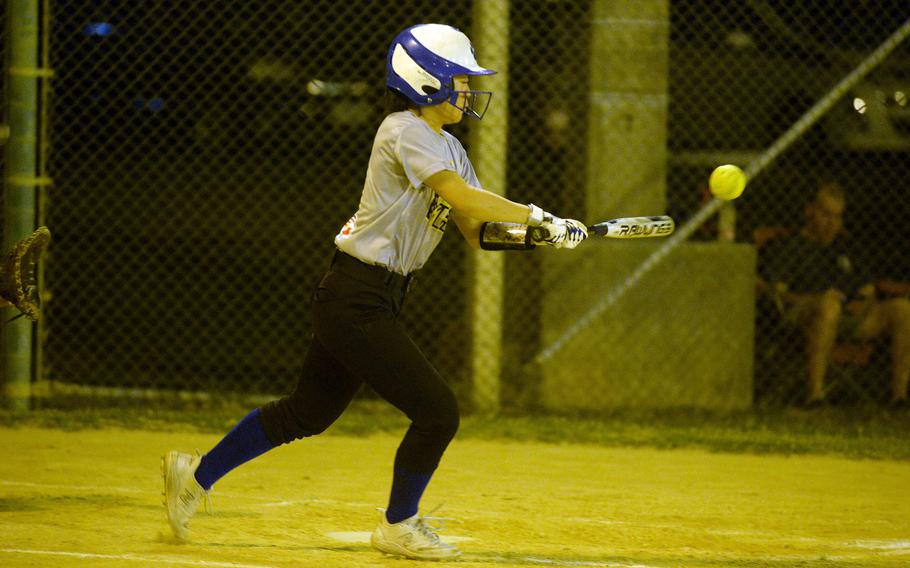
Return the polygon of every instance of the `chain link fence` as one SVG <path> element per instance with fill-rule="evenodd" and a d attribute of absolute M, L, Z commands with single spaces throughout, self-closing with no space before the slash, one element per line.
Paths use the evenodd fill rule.
<path fill-rule="evenodd" d="M 48 219 L 57 229 L 49 280 L 55 300 L 48 310 L 50 375 L 53 380 L 103 385 L 230 392 L 283 392 L 293 385 L 311 334 L 308 293 L 330 261 L 333 237 L 356 208 L 375 127 L 382 116 L 384 54 L 390 38 L 413 18 L 413 5 L 376 11 L 373 3 L 257 1 L 226 6 L 207 3 L 58 3 L 55 16 L 54 175 L 58 185 Z M 458 323 L 464 310 L 464 282 L 453 275 L 464 263 L 464 252 L 450 240 L 409 304 L 411 314 L 431 314 L 435 321 L 452 323 L 449 329 L 427 329 L 416 338 L 452 380 L 462 380 L 465 329 Z M 456 2 L 441 8 L 429 2 L 419 8 L 422 16 L 470 28 L 470 5 Z"/>
<path fill-rule="evenodd" d="M 7 30 L 7 10 L 5 8 L 0 11 L 0 59 L 3 63 L 4 73 L 0 74 L 0 107 L 0 178 L 5 195 L 7 173 L 6 168 L 5 145 L 8 139 L 7 90 L 8 75 L 6 69 L 8 66 L 7 59 L 8 55 L 7 46 L 8 39 Z M 4 212 L 0 209 L 0 242 L 3 242 Z"/>
<path fill-rule="evenodd" d="M 333 237 L 357 207 L 373 135 L 382 117 L 386 49 L 397 32 L 419 21 L 447 22 L 468 32 L 498 23 L 475 21 L 475 3 L 252 0 L 240 3 L 72 1 L 51 1 L 51 176 L 46 218 L 55 235 L 47 270 L 46 339 L 42 380 L 52 385 L 279 395 L 293 387 L 311 332 L 308 293 L 330 261 Z M 500 397 L 504 407 L 590 409 L 677 396 L 686 404 L 700 404 L 685 391 L 731 389 L 730 377 L 747 370 L 745 401 L 784 405 L 802 400 L 806 389 L 803 334 L 751 290 L 756 279 L 752 243 L 773 228 L 799 232 L 805 204 L 821 178 L 836 180 L 847 193 L 844 231 L 859 245 L 856 258 L 878 282 L 910 282 L 910 251 L 902 227 L 907 210 L 910 139 L 910 50 L 905 42 L 842 97 L 752 180 L 744 196 L 709 219 L 625 294 L 615 292 L 663 243 L 586 243 L 592 252 L 539 251 L 506 255 Z M 592 154 L 600 126 L 617 139 L 611 149 L 632 169 L 657 155 L 660 167 L 642 167 L 642 181 L 682 226 L 707 200 L 705 181 L 716 164 L 750 164 L 910 17 L 905 2 L 848 3 L 828 1 L 636 2 L 526 0 L 509 7 L 508 101 L 494 95 L 491 114 L 508 109 L 507 196 L 588 222 L 628 214 L 621 203 L 601 207 L 590 181 L 622 171 Z M 472 345 L 471 297 L 471 254 L 456 231 L 450 229 L 409 298 L 402 318 L 415 340 L 465 401 L 470 398 Z M 835 401 L 888 401 L 893 360 L 885 341 L 876 343 L 866 360 L 833 364 L 826 387 Z M 749 293 L 730 299 L 749 322 L 738 347 L 718 347 L 747 361 L 721 361 L 703 347 L 724 313 L 700 320 L 691 314 L 714 313 L 728 266 L 738 267 Z M 595 362 L 597 368 L 553 387 L 550 367 L 531 364 L 604 298 L 613 298 L 559 356 Z M 632 329 L 649 357 L 621 379 L 632 394 L 620 397 L 607 375 L 616 367 L 606 346 Z M 709 375 L 713 365 L 720 379 L 703 387 L 653 380 L 682 368 Z M 640 67 L 600 62 L 602 41 L 644 61 Z M 675 312 L 638 317 L 628 312 L 649 299 Z M 585 281 L 577 297 L 559 305 L 566 278 Z M 603 95 L 591 74 L 605 73 L 617 92 Z M 705 282 L 687 294 L 668 285 L 680 279 Z M 450 129 L 471 149 L 471 122 Z M 611 332 L 592 332 L 612 321 L 625 322 Z M 608 118 L 595 127 L 592 117 L 599 108 Z M 878 286 L 881 294 L 901 294 L 899 287 Z"/>
<path fill-rule="evenodd" d="M 802 132 L 752 182 L 736 206 L 735 229 L 720 214 L 701 226 L 692 237 L 697 241 L 730 238 L 758 246 L 759 277 L 788 281 L 792 290 L 837 288 L 849 298 L 863 281 L 876 284 L 878 298 L 897 314 L 875 341 L 859 341 L 855 327 L 869 315 L 859 303 L 845 303 L 822 387 L 830 403 L 887 402 L 892 396 L 893 371 L 906 376 L 906 345 L 893 352 L 892 343 L 907 331 L 906 306 L 894 298 L 906 298 L 910 279 L 910 241 L 899 235 L 908 206 L 910 133 L 908 45 L 904 40 L 887 58 L 838 96 L 811 127 Z M 689 212 L 705 199 L 705 175 L 716 162 L 755 163 L 783 133 L 800 120 L 910 19 L 910 7 L 900 2 L 857 3 L 748 1 L 733 3 L 673 3 L 670 78 L 670 159 L 668 190 L 672 203 Z M 808 357 L 819 331 L 811 326 L 819 320 L 762 285 L 758 288 L 755 336 L 755 395 L 758 402 L 785 403 L 802 402 L 807 395 Z M 842 228 L 829 248 L 826 262 L 786 241 L 810 232 L 817 241 L 833 226 L 829 201 L 820 208 L 814 198 L 821 185 L 835 183 L 845 194 Z"/>

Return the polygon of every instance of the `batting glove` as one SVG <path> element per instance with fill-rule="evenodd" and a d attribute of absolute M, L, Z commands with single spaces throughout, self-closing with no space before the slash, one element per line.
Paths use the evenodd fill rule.
<path fill-rule="evenodd" d="M 526 224 L 531 227 L 540 227 L 548 223 L 562 222 L 562 219 L 552 214 L 533 204 L 528 204 L 529 210 L 529 215 Z"/>
<path fill-rule="evenodd" d="M 532 229 L 532 243 L 539 245 L 550 246 L 554 248 L 559 248 L 572 249 L 587 238 L 587 228 L 585 224 L 579 221 L 572 219 L 565 219 L 555 218 L 545 222 L 539 227 Z"/>

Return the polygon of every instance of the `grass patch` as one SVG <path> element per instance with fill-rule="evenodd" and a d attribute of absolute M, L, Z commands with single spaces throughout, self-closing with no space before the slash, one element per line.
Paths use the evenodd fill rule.
<path fill-rule="evenodd" d="M 620 447 L 697 448 L 720 452 L 766 454 L 831 454 L 870 459 L 910 460 L 910 412 L 889 413 L 879 408 L 849 407 L 809 411 L 781 408 L 728 412 L 716 412 L 700 410 L 616 411 L 594 415 L 508 414 L 492 417 L 469 415 L 464 417 L 459 434 L 461 438 L 591 444 Z M 255 405 L 226 401 L 216 405 L 178 405 L 171 407 L 133 405 L 67 409 L 44 409 L 27 412 L 0 411 L 0 426 L 13 428 L 27 426 L 71 430 L 117 428 L 166 431 L 226 432 Z M 357 400 L 328 431 L 328 435 L 363 436 L 382 432 L 403 433 L 409 422 L 396 409 L 381 401 Z"/>

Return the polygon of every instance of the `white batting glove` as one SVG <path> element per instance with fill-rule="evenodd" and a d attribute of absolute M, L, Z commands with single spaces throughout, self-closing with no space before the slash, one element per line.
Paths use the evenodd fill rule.
<path fill-rule="evenodd" d="M 585 224 L 573 219 L 564 219 L 557 218 L 547 221 L 538 227 L 532 228 L 532 235 L 531 242 L 538 245 L 550 246 L 556 248 L 572 249 L 587 238 L 587 228 Z"/>
<path fill-rule="evenodd" d="M 566 219 L 565 222 L 567 226 L 567 237 L 563 248 L 572 249 L 574 248 L 588 237 L 588 232 L 586 224 L 574 219 Z"/>
<path fill-rule="evenodd" d="M 552 223 L 557 221 L 561 221 L 561 219 L 537 206 L 533 204 L 528 204 L 530 211 L 526 224 L 531 227 L 539 227 L 546 223 Z"/>
<path fill-rule="evenodd" d="M 533 204 L 527 204 L 530 210 L 528 218 L 526 223 L 529 227 L 533 227 L 540 226 L 543 222 L 544 218 L 546 214 L 541 208 Z"/>

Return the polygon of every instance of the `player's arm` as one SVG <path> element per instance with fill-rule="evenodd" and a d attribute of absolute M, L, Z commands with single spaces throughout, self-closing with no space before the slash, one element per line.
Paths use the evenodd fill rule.
<path fill-rule="evenodd" d="M 531 219 L 532 209 L 529 205 L 517 203 L 483 189 L 470 186 L 455 171 L 443 170 L 428 177 L 423 183 L 428 186 L 462 215 L 481 222 L 486 221 L 493 221 L 540 225 L 542 220 Z"/>
<path fill-rule="evenodd" d="M 481 249 L 480 240 L 481 228 L 484 223 L 464 215 L 453 209 L 451 216 L 464 238 L 473 249 Z"/>
<path fill-rule="evenodd" d="M 459 213 L 453 209 L 451 215 L 462 234 L 472 248 L 490 251 L 525 251 L 534 249 L 538 244 L 551 244 L 535 240 L 527 225 L 519 223 L 495 222 L 481 222 Z"/>
<path fill-rule="evenodd" d="M 444 170 L 430 176 L 423 182 L 447 202 L 461 216 L 473 220 L 456 223 L 470 245 L 488 250 L 529 250 L 538 244 L 561 248 L 574 248 L 587 237 L 587 228 L 579 221 L 561 219 L 535 206 L 516 203 L 500 196 L 468 184 L 456 172 Z M 527 231 L 527 226 L 540 226 L 546 229 L 541 237 L 532 239 L 532 234 Z"/>

